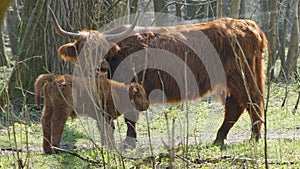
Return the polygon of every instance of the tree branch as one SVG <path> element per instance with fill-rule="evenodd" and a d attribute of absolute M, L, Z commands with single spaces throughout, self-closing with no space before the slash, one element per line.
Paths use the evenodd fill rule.
<path fill-rule="evenodd" d="M 74 152 L 64 149 L 63 149 L 56 147 L 53 146 L 52 148 L 56 151 L 66 153 L 71 155 L 77 157 L 82 160 L 90 163 L 98 167 L 102 167 L 103 165 L 100 161 L 96 161 L 92 160 L 87 157 L 84 157 Z M 103 163 L 105 163 L 104 161 Z"/>

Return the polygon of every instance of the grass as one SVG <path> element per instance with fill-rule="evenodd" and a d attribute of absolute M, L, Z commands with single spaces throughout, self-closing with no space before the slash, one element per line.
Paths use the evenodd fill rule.
<path fill-rule="evenodd" d="M 226 147 L 214 146 L 212 142 L 223 119 L 223 107 L 212 98 L 176 105 L 153 105 L 148 111 L 141 114 L 137 125 L 138 135 L 138 148 L 121 152 L 109 151 L 102 147 L 97 147 L 91 140 L 99 144 L 99 133 L 94 120 L 84 117 L 68 121 L 64 131 L 61 147 L 71 153 L 61 153 L 53 155 L 47 155 L 42 152 L 42 133 L 39 119 L 42 113 L 33 106 L 26 108 L 28 115 L 20 113 L 15 115 L 8 111 L 0 115 L 1 122 L 0 127 L 0 168 L 19 168 L 21 163 L 25 168 L 150 168 L 167 168 L 170 164 L 170 159 L 174 159 L 172 164 L 177 168 L 264 168 L 264 144 L 262 139 L 258 143 L 250 141 L 250 120 L 248 114 L 244 113 L 229 133 Z M 269 110 L 267 115 L 268 121 L 268 160 L 270 168 L 298 168 L 300 164 L 300 114 L 298 109 L 295 114 L 292 113 L 299 89 L 299 84 L 289 84 L 286 104 L 281 107 L 285 94 L 285 84 L 277 83 L 272 83 Z M 126 129 L 123 118 L 119 118 L 115 123 L 116 127 L 115 136 L 118 144 L 124 139 Z M 14 115 L 9 121 L 7 115 Z M 174 139 L 174 145 L 170 140 L 172 135 Z M 2 85 L 5 80 L 0 79 Z"/>

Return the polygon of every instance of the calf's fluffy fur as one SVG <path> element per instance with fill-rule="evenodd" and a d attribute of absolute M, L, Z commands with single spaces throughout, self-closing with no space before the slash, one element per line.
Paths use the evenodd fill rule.
<path fill-rule="evenodd" d="M 70 117 L 75 118 L 77 115 L 77 108 L 75 112 L 74 106 L 77 104 L 81 104 L 78 99 L 78 88 L 83 87 L 82 78 L 72 76 L 67 74 L 63 75 L 43 74 L 37 78 L 35 83 L 36 105 L 40 106 L 41 102 L 42 90 L 44 94 L 44 101 L 43 114 L 41 119 L 43 134 L 43 149 L 45 153 L 55 153 L 51 146 L 59 147 L 61 138 L 65 124 L 69 116 Z M 148 98 L 143 87 L 137 83 L 132 83 L 127 85 L 108 79 L 102 75 L 98 75 L 95 79 L 96 87 L 96 91 L 97 105 L 93 106 L 99 106 L 101 111 L 98 115 L 93 112 L 85 112 L 85 115 L 93 118 L 97 120 L 101 135 L 102 143 L 112 146 L 114 145 L 113 131 L 114 125 L 112 120 L 115 119 L 123 113 L 128 113 L 146 110 L 149 106 Z M 119 95 L 122 95 L 128 98 L 128 96 L 135 109 L 127 105 L 122 105 L 123 100 L 119 100 L 116 106 L 115 103 L 115 97 L 122 99 Z M 99 115 L 105 117 L 105 121 L 109 127 L 103 129 L 103 125 L 99 119 Z M 131 139 L 125 138 L 125 144 L 136 146 L 134 145 L 137 143 L 131 143 Z"/>

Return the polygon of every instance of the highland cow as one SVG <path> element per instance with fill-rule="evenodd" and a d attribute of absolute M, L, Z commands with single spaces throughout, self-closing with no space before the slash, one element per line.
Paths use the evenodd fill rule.
<path fill-rule="evenodd" d="M 206 96 L 207 94 L 216 93 L 223 102 L 225 106 L 225 117 L 222 125 L 219 129 L 216 138 L 214 142 L 223 144 L 229 131 L 239 118 L 243 111 L 247 110 L 251 117 L 252 137 L 257 140 L 261 137 L 261 133 L 264 113 L 264 87 L 265 83 L 264 66 L 264 53 L 267 47 L 267 41 L 265 35 L 255 22 L 248 20 L 227 18 L 223 18 L 208 22 L 185 25 L 157 27 L 134 27 L 135 23 L 130 26 L 126 25 L 120 26 L 108 31 L 102 32 L 90 30 L 85 30 L 78 33 L 67 32 L 60 27 L 55 19 L 55 27 L 58 33 L 63 36 L 75 38 L 75 42 L 63 45 L 58 50 L 61 57 L 65 60 L 77 61 L 83 57 L 87 57 L 83 51 L 85 46 L 89 49 L 91 41 L 98 42 L 98 46 L 93 46 L 95 50 L 103 49 L 106 53 L 93 56 L 107 60 L 110 66 L 110 78 L 114 77 L 115 73 L 122 63 L 129 57 L 138 53 L 138 57 L 132 57 L 134 64 L 127 64 L 128 71 L 136 70 L 138 65 L 146 68 L 141 72 L 137 72 L 135 78 L 129 79 L 141 83 L 149 96 L 154 89 L 162 90 L 166 98 L 162 100 L 154 98 L 154 102 L 160 102 L 164 101 L 169 103 L 195 99 Z M 149 61 L 157 60 L 157 63 L 164 61 L 165 57 L 162 55 L 158 57 L 155 54 L 138 52 L 143 51 L 149 51 L 152 49 L 159 49 L 168 52 L 177 56 L 177 58 L 184 62 L 184 66 L 180 65 L 172 65 L 177 70 L 184 70 L 187 68 L 192 74 L 197 86 L 197 90 L 189 89 L 185 92 L 181 90 L 178 80 L 173 77 L 169 73 L 157 68 L 149 68 Z M 137 119 L 134 115 L 133 118 L 124 117 L 133 126 L 127 136 L 136 137 L 135 124 Z M 213 83 L 211 77 L 218 76 L 218 74 L 224 74 L 225 82 L 221 80 Z M 218 56 L 213 58 L 208 51 L 215 50 Z M 200 55 L 194 50 L 201 50 Z M 143 62 L 135 60 L 139 59 L 148 61 Z M 202 35 L 198 40 L 193 38 Z M 209 48 L 210 43 L 214 49 Z M 219 61 L 222 64 L 214 64 Z M 184 72 L 181 77 L 184 79 Z"/>

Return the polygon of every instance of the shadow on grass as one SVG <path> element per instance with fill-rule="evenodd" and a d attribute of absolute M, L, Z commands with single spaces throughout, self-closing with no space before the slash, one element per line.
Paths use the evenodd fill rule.
<path fill-rule="evenodd" d="M 87 135 L 82 132 L 75 130 L 74 127 L 71 127 L 67 125 L 65 125 L 65 126 L 61 141 L 61 148 L 68 150 L 77 149 L 77 148 L 76 144 L 78 140 L 82 139 L 86 140 L 90 140 L 90 139 Z"/>

